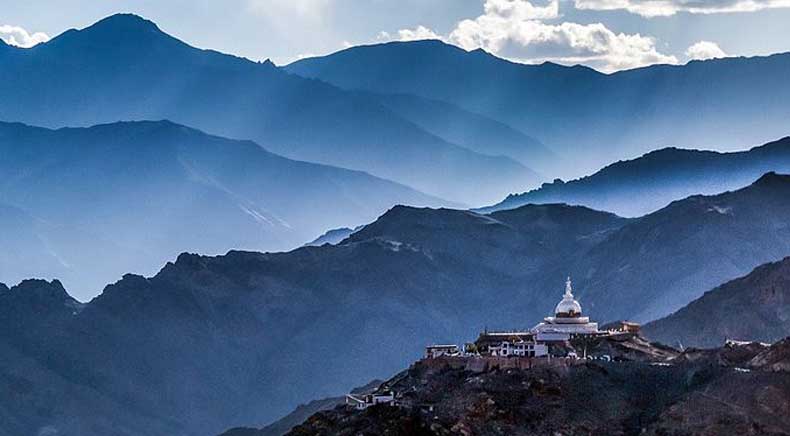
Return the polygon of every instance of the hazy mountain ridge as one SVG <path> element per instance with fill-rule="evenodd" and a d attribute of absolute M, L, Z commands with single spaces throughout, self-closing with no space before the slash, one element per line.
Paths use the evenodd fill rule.
<path fill-rule="evenodd" d="M 617 318 L 609 309 L 625 305 L 630 309 L 629 317 L 642 321 L 659 318 L 668 314 L 700 296 L 706 291 L 724 282 L 746 274 L 758 265 L 780 259 L 790 254 L 790 224 L 783 217 L 790 216 L 790 176 L 768 173 L 746 188 L 713 196 L 694 196 L 674 202 L 660 210 L 635 220 L 595 247 L 574 265 L 574 269 L 587 287 L 594 289 L 599 293 L 591 308 L 606 318 Z"/>
<path fill-rule="evenodd" d="M 13 374 L 26 388 L 13 404 L 0 404 L 0 412 L 19 416 L 13 428 L 22 433 L 46 425 L 68 432 L 79 422 L 92 428 L 81 435 L 103 434 L 111 427 L 83 409 L 103 396 L 114 400 L 107 405 L 133 403 L 140 408 L 119 415 L 119 421 L 132 412 L 149 417 L 132 435 L 215 434 L 235 426 L 259 427 L 310 399 L 336 395 L 375 377 L 391 374 L 421 354 L 425 343 L 464 341 L 486 327 L 529 328 L 550 312 L 561 294 L 563 279 L 570 273 L 585 313 L 600 322 L 668 311 L 674 303 L 682 306 L 717 284 L 744 274 L 766 259 L 773 260 L 790 255 L 788 228 L 790 177 L 768 174 L 746 189 L 711 197 L 694 196 L 640 219 L 627 219 L 577 206 L 533 205 L 486 215 L 460 210 L 395 207 L 339 244 L 302 248 L 286 253 L 231 252 L 217 258 L 183 254 L 151 278 L 127 275 L 73 315 L 55 319 L 56 325 L 28 338 L 18 332 L 36 325 L 38 317 L 24 318 L 0 334 L 0 344 L 26 337 L 27 350 L 13 352 L 20 356 L 0 365 L 0 374 Z M 95 395 L 67 408 L 59 399 L 43 399 L 44 385 L 17 363 L 32 358 L 38 369 L 67 382 L 61 393 L 88 388 Z M 39 403 L 47 404 L 46 413 L 33 415 L 19 411 Z M 65 419 L 58 411 L 67 410 L 80 419 Z M 55 362 L 41 356 L 59 356 Z"/>
<path fill-rule="evenodd" d="M 573 160 L 574 166 L 560 164 L 549 173 L 568 178 L 579 177 L 613 161 L 671 145 L 688 148 L 711 148 L 734 150 L 787 135 L 786 124 L 790 111 L 783 102 L 790 96 L 790 87 L 783 78 L 790 69 L 790 53 L 764 57 L 719 59 L 676 66 L 659 65 L 605 75 L 585 67 L 564 67 L 553 64 L 527 65 L 506 61 L 480 50 L 468 51 L 437 41 L 415 41 L 353 47 L 327 56 L 300 60 L 286 67 L 290 71 L 308 77 L 319 78 L 340 87 L 380 93 L 405 93 L 452 103 L 466 110 L 490 117 L 541 139 L 562 156 Z"/>
<path fill-rule="evenodd" d="M 10 225 L 19 231 L 0 236 L 16 252 L 0 256 L 0 278 L 13 282 L 29 276 L 59 277 L 73 284 L 74 291 L 84 298 L 95 294 L 102 284 L 120 277 L 125 271 L 152 272 L 168 259 L 185 250 L 222 254 L 231 249 L 277 250 L 293 248 L 328 228 L 351 223 L 366 223 L 397 203 L 438 205 L 444 202 L 397 184 L 354 171 L 290 160 L 270 153 L 253 142 L 227 140 L 168 122 L 136 122 L 54 130 L 0 122 L 0 152 L 5 157 L 0 165 L 5 177 L 0 182 L 0 202 L 13 204 L 27 223 L 22 225 L 19 216 Z"/>
<path fill-rule="evenodd" d="M 53 127 L 82 126 L 126 120 L 168 119 L 215 134 L 233 138 L 254 140 L 269 150 L 290 158 L 361 170 L 461 203 L 492 201 L 506 192 L 538 183 L 535 174 L 513 159 L 476 153 L 425 131 L 381 104 L 377 98 L 341 90 L 325 83 L 290 74 L 269 63 L 258 63 L 208 50 L 196 49 L 162 32 L 154 23 L 132 15 L 114 15 L 82 30 L 70 30 L 47 42 L 28 49 L 11 48 L 2 54 L 4 67 L 0 74 L 0 119 Z"/>
<path fill-rule="evenodd" d="M 484 212 L 513 208 L 530 203 L 551 203 L 558 202 L 582 205 L 602 210 L 608 210 L 624 216 L 640 216 L 657 210 L 676 200 L 697 194 L 711 195 L 745 186 L 766 172 L 773 171 L 784 173 L 790 172 L 790 136 L 743 152 L 721 153 L 712 151 L 690 150 L 671 148 L 654 151 L 636 159 L 614 163 L 589 176 L 567 182 L 557 181 L 527 193 L 511 195 L 501 203 L 478 210 Z"/>
<path fill-rule="evenodd" d="M 356 231 L 357 231 L 363 227 L 359 226 L 353 229 L 345 227 L 336 229 L 329 230 L 314 240 L 304 245 L 306 246 L 320 246 L 326 244 L 335 245 L 343 241 Z"/>
<path fill-rule="evenodd" d="M 478 114 L 467 112 L 459 107 L 442 101 L 427 99 L 407 94 L 371 94 L 387 107 L 428 131 L 453 143 L 483 154 L 508 156 L 520 162 L 531 169 L 540 169 L 557 164 L 558 156 L 538 140 L 501 122 Z"/>
<path fill-rule="evenodd" d="M 217 433 L 235 425 L 262 424 L 310 398 L 341 392 L 372 374 L 389 374 L 420 353 L 427 331 L 447 338 L 481 329 L 490 314 L 479 313 L 479 307 L 496 307 L 496 301 L 513 300 L 519 290 L 515 280 L 494 270 L 494 263 L 481 272 L 469 267 L 468 261 L 444 253 L 440 246 L 424 248 L 373 237 L 359 242 L 348 241 L 341 245 L 304 248 L 285 254 L 235 253 L 213 258 L 183 255 L 151 279 L 127 275 L 53 330 L 63 335 L 54 337 L 44 332 L 26 341 L 36 351 L 32 357 L 50 373 L 121 402 L 133 402 L 141 413 L 152 418 L 131 434 L 173 434 L 173 426 L 185 434 L 202 434 L 209 428 Z M 76 421 L 64 419 L 58 412 L 66 406 L 41 398 L 44 387 L 32 375 L 17 368 L 12 371 L 30 388 L 12 405 L 19 422 L 13 429 L 22 433 L 46 425 L 69 433 L 77 421 L 93 429 L 80 434 L 102 434 L 112 428 L 79 408 L 94 400 L 75 405 Z M 469 225 L 489 228 L 488 219 L 462 211 L 446 211 Z M 35 417 L 18 411 L 40 401 L 50 405 L 49 412 Z M 483 236 L 492 242 L 518 234 L 510 226 L 500 224 L 506 235 Z M 19 324 L 16 328 L 4 330 L 0 339 L 12 338 L 28 324 Z M 59 362 L 50 362 L 41 355 L 60 355 Z M 101 366 L 84 365 L 89 361 L 104 361 Z M 389 213 L 401 214 L 408 208 L 397 208 Z M 391 340 L 380 341 L 384 331 Z M 350 367 L 349 356 L 357 356 Z"/>
<path fill-rule="evenodd" d="M 701 297 L 673 314 L 644 326 L 644 332 L 653 339 L 672 344 L 681 344 L 687 347 L 712 347 L 726 339 L 774 342 L 787 336 L 790 331 L 790 268 L 790 257 L 781 261 L 760 266 L 747 275 L 724 284 L 706 293 Z"/>

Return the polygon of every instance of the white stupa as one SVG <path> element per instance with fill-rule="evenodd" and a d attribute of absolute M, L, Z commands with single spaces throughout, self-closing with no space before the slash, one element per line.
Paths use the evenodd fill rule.
<path fill-rule="evenodd" d="M 556 306 L 554 316 L 544 318 L 544 321 L 535 326 L 533 330 L 537 336 L 537 340 L 542 341 L 553 341 L 566 340 L 574 336 L 595 334 L 599 333 L 598 328 L 598 324 L 590 321 L 588 317 L 582 315 L 582 309 L 580 304 L 575 299 L 572 292 L 572 283 L 569 277 L 566 282 L 566 288 L 562 299 Z"/>

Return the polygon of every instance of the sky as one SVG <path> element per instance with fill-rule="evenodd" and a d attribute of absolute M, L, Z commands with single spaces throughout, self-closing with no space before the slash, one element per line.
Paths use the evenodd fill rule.
<path fill-rule="evenodd" d="M 28 1 L 0 0 L 0 38 L 13 45 L 28 46 L 45 41 L 68 29 L 85 27 L 106 16 L 121 12 L 134 13 L 154 21 L 165 31 L 195 46 L 214 49 L 256 60 L 270 59 L 280 66 L 303 57 L 327 54 L 350 46 L 396 40 L 438 38 L 467 49 L 482 48 L 498 56 L 525 63 L 552 61 L 571 65 L 579 63 L 607 72 L 660 63 L 684 63 L 690 60 L 729 56 L 751 56 L 790 51 L 790 0 L 367 0 L 32 0 Z"/>

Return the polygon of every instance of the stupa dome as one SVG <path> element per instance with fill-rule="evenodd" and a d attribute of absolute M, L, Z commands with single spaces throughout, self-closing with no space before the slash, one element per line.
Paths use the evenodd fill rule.
<path fill-rule="evenodd" d="M 572 293 L 572 284 L 569 277 L 566 282 L 566 289 L 562 299 L 557 305 L 555 309 L 555 315 L 559 317 L 576 317 L 581 316 L 582 312 L 581 305 L 575 299 Z"/>

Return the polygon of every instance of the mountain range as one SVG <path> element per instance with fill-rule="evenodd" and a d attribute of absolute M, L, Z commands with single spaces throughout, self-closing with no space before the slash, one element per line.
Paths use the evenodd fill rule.
<path fill-rule="evenodd" d="M 657 150 L 635 159 L 614 163 L 589 176 L 566 182 L 559 180 L 544 184 L 540 188 L 521 194 L 511 195 L 503 201 L 490 207 L 478 209 L 481 213 L 518 207 L 530 203 L 562 203 L 582 205 L 601 210 L 611 211 L 623 216 L 641 216 L 662 208 L 672 202 L 696 194 L 716 194 L 746 186 L 766 172 L 790 173 L 790 137 L 779 140 L 741 152 L 722 153 L 713 151 L 691 150 L 672 148 Z"/>
<path fill-rule="evenodd" d="M 6 426 L 8 434 L 34 434 L 44 428 L 87 436 L 111 434 L 121 427 L 127 435 L 182 435 L 217 434 L 234 426 L 260 427 L 311 399 L 334 396 L 377 377 L 389 376 L 420 355 L 427 342 L 462 342 L 486 328 L 530 328 L 551 311 L 561 295 L 564 278 L 570 272 L 584 312 L 598 322 L 620 319 L 655 319 L 678 309 L 717 285 L 746 274 L 757 265 L 790 256 L 789 177 L 769 173 L 745 189 L 719 195 L 689 197 L 645 217 L 628 219 L 578 206 L 532 205 L 486 215 L 464 210 L 395 207 L 338 244 L 302 248 L 286 253 L 233 252 L 215 257 L 183 254 L 150 279 L 129 274 L 84 305 L 67 296 L 59 282 L 29 281 L 2 291 L 0 346 L 0 385 L 14 400 L 0 402 L 0 415 L 15 418 Z"/>
<path fill-rule="evenodd" d="M 715 286 L 748 273 L 756 266 L 781 259 L 790 253 L 790 224 L 780 217 L 790 214 L 790 176 L 768 173 L 746 188 L 713 196 L 696 195 L 672 203 L 663 209 L 639 218 L 585 254 L 576 265 L 577 275 L 585 278 L 585 286 L 599 293 L 591 308 L 605 318 L 631 318 L 641 322 L 659 318 L 677 310 Z M 622 313 L 622 308 L 628 307 L 628 313 Z"/>
<path fill-rule="evenodd" d="M 162 32 L 154 23 L 134 15 L 116 14 L 84 29 L 67 31 L 49 41 L 28 49 L 5 46 L 0 51 L 0 119 L 48 127 L 85 126 L 127 120 L 168 120 L 229 138 L 254 140 L 270 151 L 291 158 L 364 171 L 458 203 L 475 204 L 491 203 L 509 192 L 538 184 L 538 173 L 505 154 L 496 143 L 519 148 L 520 158 L 531 146 L 545 155 L 542 145 L 496 121 L 451 136 L 475 148 L 477 152 L 439 136 L 448 130 L 439 116 L 427 131 L 411 119 L 433 111 L 436 104 L 416 97 L 384 104 L 377 96 L 345 91 L 322 82 L 290 74 L 269 62 L 260 63 L 213 51 L 194 48 Z M 483 118 L 452 107 L 453 112 L 480 124 Z M 492 150 L 486 150 L 491 135 Z"/>
<path fill-rule="evenodd" d="M 776 341 L 787 332 L 786 297 L 790 250 L 790 175 L 790 138 L 747 150 L 743 147 L 787 135 L 790 54 L 655 66 L 604 75 L 590 68 L 515 64 L 480 50 L 468 51 L 437 41 L 399 42 L 358 47 L 280 67 L 190 46 L 138 16 L 121 13 L 29 48 L 0 46 L 0 282 L 0 436 L 38 435 L 201 436 L 243 426 L 235 434 L 281 433 L 310 413 L 338 403 L 348 388 L 391 376 L 419 356 L 428 343 L 462 343 L 486 329 L 528 329 L 553 312 L 569 274 L 585 315 L 600 323 L 626 319 L 644 323 L 648 337 L 692 347 L 719 346 L 724 338 Z M 567 431 L 675 434 L 693 427 L 719 433 L 724 426 L 757 433 L 785 429 L 787 375 L 788 341 L 770 347 L 757 344 L 681 352 L 671 364 L 618 367 L 596 362 L 531 376 L 498 370 L 481 376 L 482 389 L 465 373 L 410 370 L 397 376 L 416 397 L 446 398 L 427 425 L 418 406 L 404 416 L 394 408 L 379 416 L 320 413 L 294 432 L 388 432 L 394 419 L 422 435 L 477 428 L 496 433 L 521 418 L 541 433 Z M 612 403 L 572 415 L 566 405 L 584 406 L 600 391 Z M 549 175 L 574 180 L 541 184 Z M 509 401 L 516 398 L 537 407 L 528 410 Z M 604 415 L 610 427 L 588 424 Z M 639 338 L 641 348 L 661 348 Z"/>
<path fill-rule="evenodd" d="M 726 150 L 737 150 L 787 135 L 786 125 L 790 110 L 784 102 L 790 97 L 790 86 L 785 78 L 790 62 L 790 54 L 748 58 L 731 58 L 692 62 L 679 66 L 659 65 L 607 74 L 581 66 L 567 67 L 554 64 L 526 65 L 500 59 L 482 50 L 469 51 L 438 41 L 398 42 L 352 47 L 327 56 L 303 59 L 286 66 L 287 70 L 306 77 L 316 78 L 343 88 L 383 94 L 407 94 L 443 101 L 496 120 L 538 138 L 565 159 L 543 173 L 565 178 L 576 178 L 594 171 L 612 162 L 669 146 Z"/>
<path fill-rule="evenodd" d="M 787 337 L 790 328 L 790 258 L 786 258 L 781 261 L 762 265 L 747 275 L 724 284 L 710 291 L 672 315 L 650 323 L 644 326 L 645 333 L 652 339 L 671 344 L 678 344 L 688 347 L 714 347 L 728 339 L 739 340 L 761 341 L 771 343 Z"/>
<path fill-rule="evenodd" d="M 0 237 L 5 248 L 0 256 L 0 279 L 14 283 L 26 277 L 58 277 L 83 299 L 96 295 L 106 283 L 119 279 L 127 271 L 152 274 L 166 262 L 185 250 L 218 255 L 231 249 L 282 250 L 297 247 L 329 228 L 352 223 L 367 223 L 397 203 L 435 205 L 447 203 L 404 186 L 355 171 L 291 160 L 269 152 L 253 142 L 224 139 L 166 121 L 115 123 L 88 128 L 46 129 L 11 123 L 0 123 L 0 170 L 0 205 L 0 222 L 5 230 Z"/>

